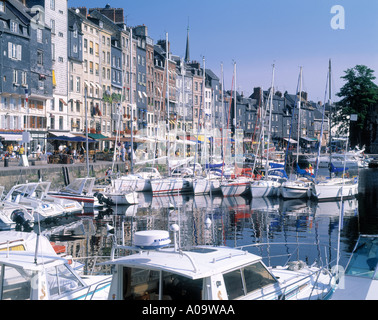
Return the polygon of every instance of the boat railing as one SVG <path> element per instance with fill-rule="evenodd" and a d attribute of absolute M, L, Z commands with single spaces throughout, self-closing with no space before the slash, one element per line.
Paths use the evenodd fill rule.
<path fill-rule="evenodd" d="M 327 251 L 327 249 L 336 252 L 337 249 L 325 244 L 320 245 L 320 244 L 313 242 L 306 243 L 286 242 L 276 242 L 272 243 L 259 243 L 244 245 L 236 247 L 236 249 L 248 251 L 249 248 L 254 248 L 265 247 L 269 248 L 275 246 L 280 246 L 281 249 L 283 245 L 289 246 L 293 246 L 292 251 L 287 253 L 281 254 L 277 254 L 265 256 L 262 256 L 262 259 L 268 259 L 270 265 L 270 259 L 278 258 L 287 257 L 286 261 L 282 265 L 283 268 L 290 265 L 289 264 L 300 249 L 300 247 L 307 246 L 316 246 L 324 248 L 324 256 L 325 262 L 323 263 L 322 258 L 315 261 L 312 265 L 318 264 L 317 265 L 318 268 L 306 276 L 284 288 L 284 292 L 281 296 L 282 300 L 285 296 L 285 292 L 287 288 L 301 282 L 306 279 L 316 276 L 311 292 L 309 299 L 311 299 L 315 286 L 318 284 L 321 273 L 327 273 L 331 274 L 331 267 L 336 264 L 337 260 L 336 258 L 329 261 Z M 323 289 L 323 296 L 328 295 L 328 291 L 325 286 Z M 331 275 L 328 285 L 331 285 L 333 278 Z"/>
<path fill-rule="evenodd" d="M 84 300 L 92 300 L 95 295 L 98 291 L 102 290 L 111 285 L 112 279 L 112 278 L 105 280 L 95 284 L 90 285 L 88 288 L 87 292 L 84 297 Z"/>

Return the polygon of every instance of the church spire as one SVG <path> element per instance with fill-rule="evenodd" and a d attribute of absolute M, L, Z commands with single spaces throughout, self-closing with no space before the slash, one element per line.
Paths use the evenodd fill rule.
<path fill-rule="evenodd" d="M 189 46 L 189 24 L 188 22 L 187 35 L 186 50 L 185 58 L 185 62 L 189 62 L 190 61 Z"/>

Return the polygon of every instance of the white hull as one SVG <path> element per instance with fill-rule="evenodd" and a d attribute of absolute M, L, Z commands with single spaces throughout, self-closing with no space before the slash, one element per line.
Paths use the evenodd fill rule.
<path fill-rule="evenodd" d="M 196 178 L 193 182 L 193 188 L 194 194 L 203 194 L 216 193 L 221 192 L 221 190 L 220 181 L 216 179 L 200 178 Z"/>
<path fill-rule="evenodd" d="M 138 204 L 139 202 L 138 197 L 138 193 L 136 192 L 130 192 L 128 193 L 104 193 L 105 197 L 107 197 L 112 205 L 129 205 Z"/>
<path fill-rule="evenodd" d="M 250 186 L 251 194 L 253 198 L 268 197 L 279 196 L 280 194 L 280 190 L 281 184 L 275 181 L 263 180 L 259 180 L 261 181 L 256 181 L 252 182 Z"/>
<path fill-rule="evenodd" d="M 282 184 L 281 189 L 281 196 L 286 199 L 311 198 L 313 196 L 314 190 L 313 183 L 300 181 L 289 181 Z"/>
<path fill-rule="evenodd" d="M 250 181 L 248 180 L 230 180 L 232 181 L 225 182 L 221 184 L 221 188 L 223 196 L 225 197 L 234 196 L 238 196 L 246 193 L 249 189 L 250 185 Z"/>
<path fill-rule="evenodd" d="M 152 190 L 153 194 L 163 194 L 178 193 L 182 193 L 193 192 L 193 183 L 192 179 L 180 178 L 166 178 L 164 179 L 160 179 L 152 180 L 151 183 Z"/>
<path fill-rule="evenodd" d="M 337 183 L 333 183 L 333 181 L 320 182 L 315 185 L 315 192 L 317 200 L 337 200 L 341 198 L 341 197 L 346 198 L 350 198 L 356 196 L 358 193 L 358 183 L 346 183 L 342 184 L 342 179 L 338 179 Z"/>
<path fill-rule="evenodd" d="M 138 192 L 149 192 L 153 189 L 151 187 L 151 183 L 150 179 L 146 179 L 141 177 L 131 175 L 129 176 L 125 176 L 115 179 L 112 181 L 113 185 L 116 190 L 129 192 L 133 191 Z"/>

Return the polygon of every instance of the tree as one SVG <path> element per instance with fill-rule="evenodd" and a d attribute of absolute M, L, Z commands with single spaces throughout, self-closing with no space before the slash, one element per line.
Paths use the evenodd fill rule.
<path fill-rule="evenodd" d="M 378 86 L 372 81 L 377 78 L 373 75 L 374 71 L 366 66 L 362 65 L 356 65 L 355 67 L 347 70 L 342 78 L 347 82 L 345 84 L 336 95 L 342 99 L 336 103 L 335 102 L 336 111 L 333 122 L 339 125 L 339 134 L 346 134 L 350 129 L 350 142 L 352 147 L 365 145 L 369 146 L 371 139 L 371 124 L 369 116 L 375 109 L 378 103 Z M 357 122 L 350 122 L 349 118 L 351 114 L 357 114 Z"/>

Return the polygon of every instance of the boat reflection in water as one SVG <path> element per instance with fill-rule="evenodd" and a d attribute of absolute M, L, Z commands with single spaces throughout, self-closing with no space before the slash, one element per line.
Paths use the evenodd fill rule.
<path fill-rule="evenodd" d="M 90 263 L 85 257 L 103 257 L 96 262 L 106 261 L 109 257 L 113 242 L 111 235 L 115 235 L 119 244 L 131 247 L 136 232 L 144 230 L 168 230 L 172 224 L 177 224 L 180 230 L 178 240 L 181 248 L 206 245 L 214 246 L 241 247 L 265 243 L 269 246 L 258 246 L 247 251 L 262 257 L 264 264 L 268 267 L 285 264 L 288 259 L 281 254 L 294 252 L 292 260 L 299 260 L 309 265 L 321 262 L 330 264 L 326 267 L 332 268 L 331 262 L 335 260 L 337 244 L 340 236 L 340 264 L 345 266 L 350 256 L 351 244 L 348 238 L 351 230 L 355 230 L 358 223 L 358 203 L 356 199 L 343 201 L 344 207 L 341 231 L 338 232 L 341 202 L 318 202 L 305 199 L 255 198 L 211 196 L 175 195 L 154 196 L 150 193 L 139 193 L 139 204 L 128 206 L 115 206 L 98 209 L 91 216 L 71 218 L 65 228 L 64 221 L 60 221 L 59 229 L 49 225 L 41 232 L 58 244 L 62 243 L 66 246 L 68 254 L 72 255 L 77 262 L 81 262 L 83 272 L 105 273 L 111 270 L 111 266 Z M 77 218 L 83 224 L 74 224 Z M 327 251 L 320 248 L 328 245 Z M 122 254 L 131 253 L 126 251 Z"/>

